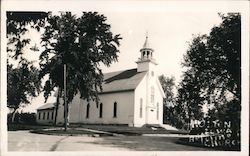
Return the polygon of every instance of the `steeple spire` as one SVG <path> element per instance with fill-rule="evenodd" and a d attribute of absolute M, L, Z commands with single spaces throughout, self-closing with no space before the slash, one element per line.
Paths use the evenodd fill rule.
<path fill-rule="evenodd" d="M 148 30 L 146 33 L 146 38 L 145 42 L 143 46 L 143 48 L 150 48 L 148 40 Z"/>
<path fill-rule="evenodd" d="M 153 58 L 153 54 L 154 50 L 150 47 L 149 42 L 148 32 L 146 32 L 146 38 L 142 48 L 140 50 L 141 56 L 136 63 L 138 64 L 137 72 L 148 71 L 153 69 L 156 64 L 157 66 L 157 63 L 155 59 Z"/>
<path fill-rule="evenodd" d="M 146 38 L 144 43 L 142 49 L 140 49 L 141 54 L 141 58 L 139 59 L 144 60 L 153 59 L 153 54 L 154 50 L 151 48 L 150 47 L 149 43 L 148 39 L 149 41 L 148 36 L 148 32 L 146 32 Z"/>

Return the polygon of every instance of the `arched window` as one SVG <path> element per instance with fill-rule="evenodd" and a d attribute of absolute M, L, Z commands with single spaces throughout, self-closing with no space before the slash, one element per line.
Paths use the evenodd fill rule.
<path fill-rule="evenodd" d="M 152 85 L 151 90 L 151 103 L 154 103 L 154 87 Z"/>
<path fill-rule="evenodd" d="M 90 104 L 88 103 L 86 107 L 86 118 L 89 118 L 89 114 Z"/>
<path fill-rule="evenodd" d="M 45 112 L 43 112 L 43 120 L 45 120 Z"/>
<path fill-rule="evenodd" d="M 102 118 L 103 108 L 103 104 L 101 102 L 99 110 L 99 118 Z"/>
<path fill-rule="evenodd" d="M 49 114 L 51 113 L 47 112 L 47 120 L 49 120 Z"/>
<path fill-rule="evenodd" d="M 51 114 L 51 120 L 53 120 L 54 116 L 54 111 L 52 111 Z"/>
<path fill-rule="evenodd" d="M 117 102 L 114 102 L 113 113 L 113 117 L 116 118 L 117 116 Z"/>
<path fill-rule="evenodd" d="M 159 103 L 157 101 L 157 111 L 156 109 L 157 113 L 156 116 L 158 121 L 159 119 Z"/>
<path fill-rule="evenodd" d="M 38 119 L 39 121 L 41 117 L 41 113 L 39 112 L 38 112 Z"/>
<path fill-rule="evenodd" d="M 139 115 L 140 113 L 140 118 L 142 118 L 143 114 L 143 100 L 144 99 L 140 98 L 140 110 Z"/>

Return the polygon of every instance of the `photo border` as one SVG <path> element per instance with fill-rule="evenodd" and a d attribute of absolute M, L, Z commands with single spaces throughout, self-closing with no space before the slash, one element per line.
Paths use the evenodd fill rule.
<path fill-rule="evenodd" d="M 140 0 L 131 0 L 127 1 L 121 0 L 116 1 L 114 0 L 105 1 L 91 0 L 85 0 L 81 1 L 77 0 L 72 1 L 66 0 L 61 1 L 57 0 L 50 1 L 46 0 L 18 0 L 20 1 L 12 0 L 3 0 L 1 3 L 1 72 L 0 76 L 1 78 L 1 92 L 0 96 L 1 102 L 1 110 L 0 114 L 1 118 L 0 143 L 1 155 L 14 155 L 18 154 L 25 155 L 32 155 L 36 154 L 47 155 L 61 155 L 68 154 L 77 156 L 80 155 L 116 155 L 118 154 L 122 156 L 131 154 L 136 155 L 145 155 L 156 156 L 169 154 L 172 155 L 182 155 L 180 154 L 196 156 L 195 155 L 201 156 L 201 154 L 206 155 L 220 154 L 225 155 L 249 155 L 249 1 L 167 1 L 161 0 L 157 1 L 149 0 L 144 1 Z M 129 12 L 147 12 L 151 11 L 162 12 L 193 12 L 197 13 L 202 12 L 241 12 L 242 30 L 242 48 L 241 55 L 242 59 L 241 70 L 242 77 L 241 81 L 242 91 L 241 107 L 242 105 L 241 118 L 241 152 L 229 151 L 208 151 L 204 152 L 196 151 L 140 151 L 126 152 L 104 151 L 83 151 L 51 152 L 18 152 L 8 151 L 7 146 L 7 87 L 6 89 L 7 83 L 6 62 L 7 56 L 5 52 L 7 43 L 6 35 L 6 11 L 83 11 L 100 11 Z"/>

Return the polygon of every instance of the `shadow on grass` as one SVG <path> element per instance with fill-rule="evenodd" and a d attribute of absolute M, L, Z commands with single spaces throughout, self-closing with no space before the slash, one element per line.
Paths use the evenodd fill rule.
<path fill-rule="evenodd" d="M 118 137 L 104 137 L 100 140 L 94 142 L 90 142 L 88 143 L 104 146 L 114 147 L 132 150 L 135 151 L 207 151 L 212 149 L 203 148 L 199 147 L 195 147 L 184 145 L 178 144 L 176 143 L 178 139 L 177 137 L 157 137 L 137 136 L 120 136 Z"/>
<path fill-rule="evenodd" d="M 16 124 L 9 124 L 7 125 L 8 131 L 12 131 L 27 130 L 37 130 L 42 129 L 51 128 L 52 126 L 41 125 L 33 124 L 32 125 L 26 124 L 14 123 Z"/>

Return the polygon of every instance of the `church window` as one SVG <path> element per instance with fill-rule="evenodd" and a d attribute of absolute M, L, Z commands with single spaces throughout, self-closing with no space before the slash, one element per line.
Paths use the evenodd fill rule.
<path fill-rule="evenodd" d="M 101 102 L 99 110 L 99 118 L 103 118 L 102 117 L 103 113 L 102 115 L 103 111 L 103 104 Z"/>
<path fill-rule="evenodd" d="M 114 103 L 113 112 L 113 117 L 116 118 L 117 116 L 117 102 Z"/>
<path fill-rule="evenodd" d="M 38 120 L 40 120 L 41 114 L 39 111 L 38 116 Z"/>
<path fill-rule="evenodd" d="M 89 118 L 89 114 L 90 104 L 88 102 L 86 109 L 86 118 Z"/>
<path fill-rule="evenodd" d="M 156 116 L 157 114 L 157 120 L 159 120 L 159 103 L 157 103 L 157 111 Z"/>
<path fill-rule="evenodd" d="M 49 114 L 51 113 L 47 112 L 47 120 L 49 120 Z"/>
<path fill-rule="evenodd" d="M 43 112 L 43 120 L 45 120 L 45 112 Z"/>
<path fill-rule="evenodd" d="M 140 98 L 140 118 L 142 118 L 143 114 L 143 100 L 144 99 Z"/>
<path fill-rule="evenodd" d="M 154 87 L 152 85 L 151 90 L 151 103 L 154 103 Z"/>

